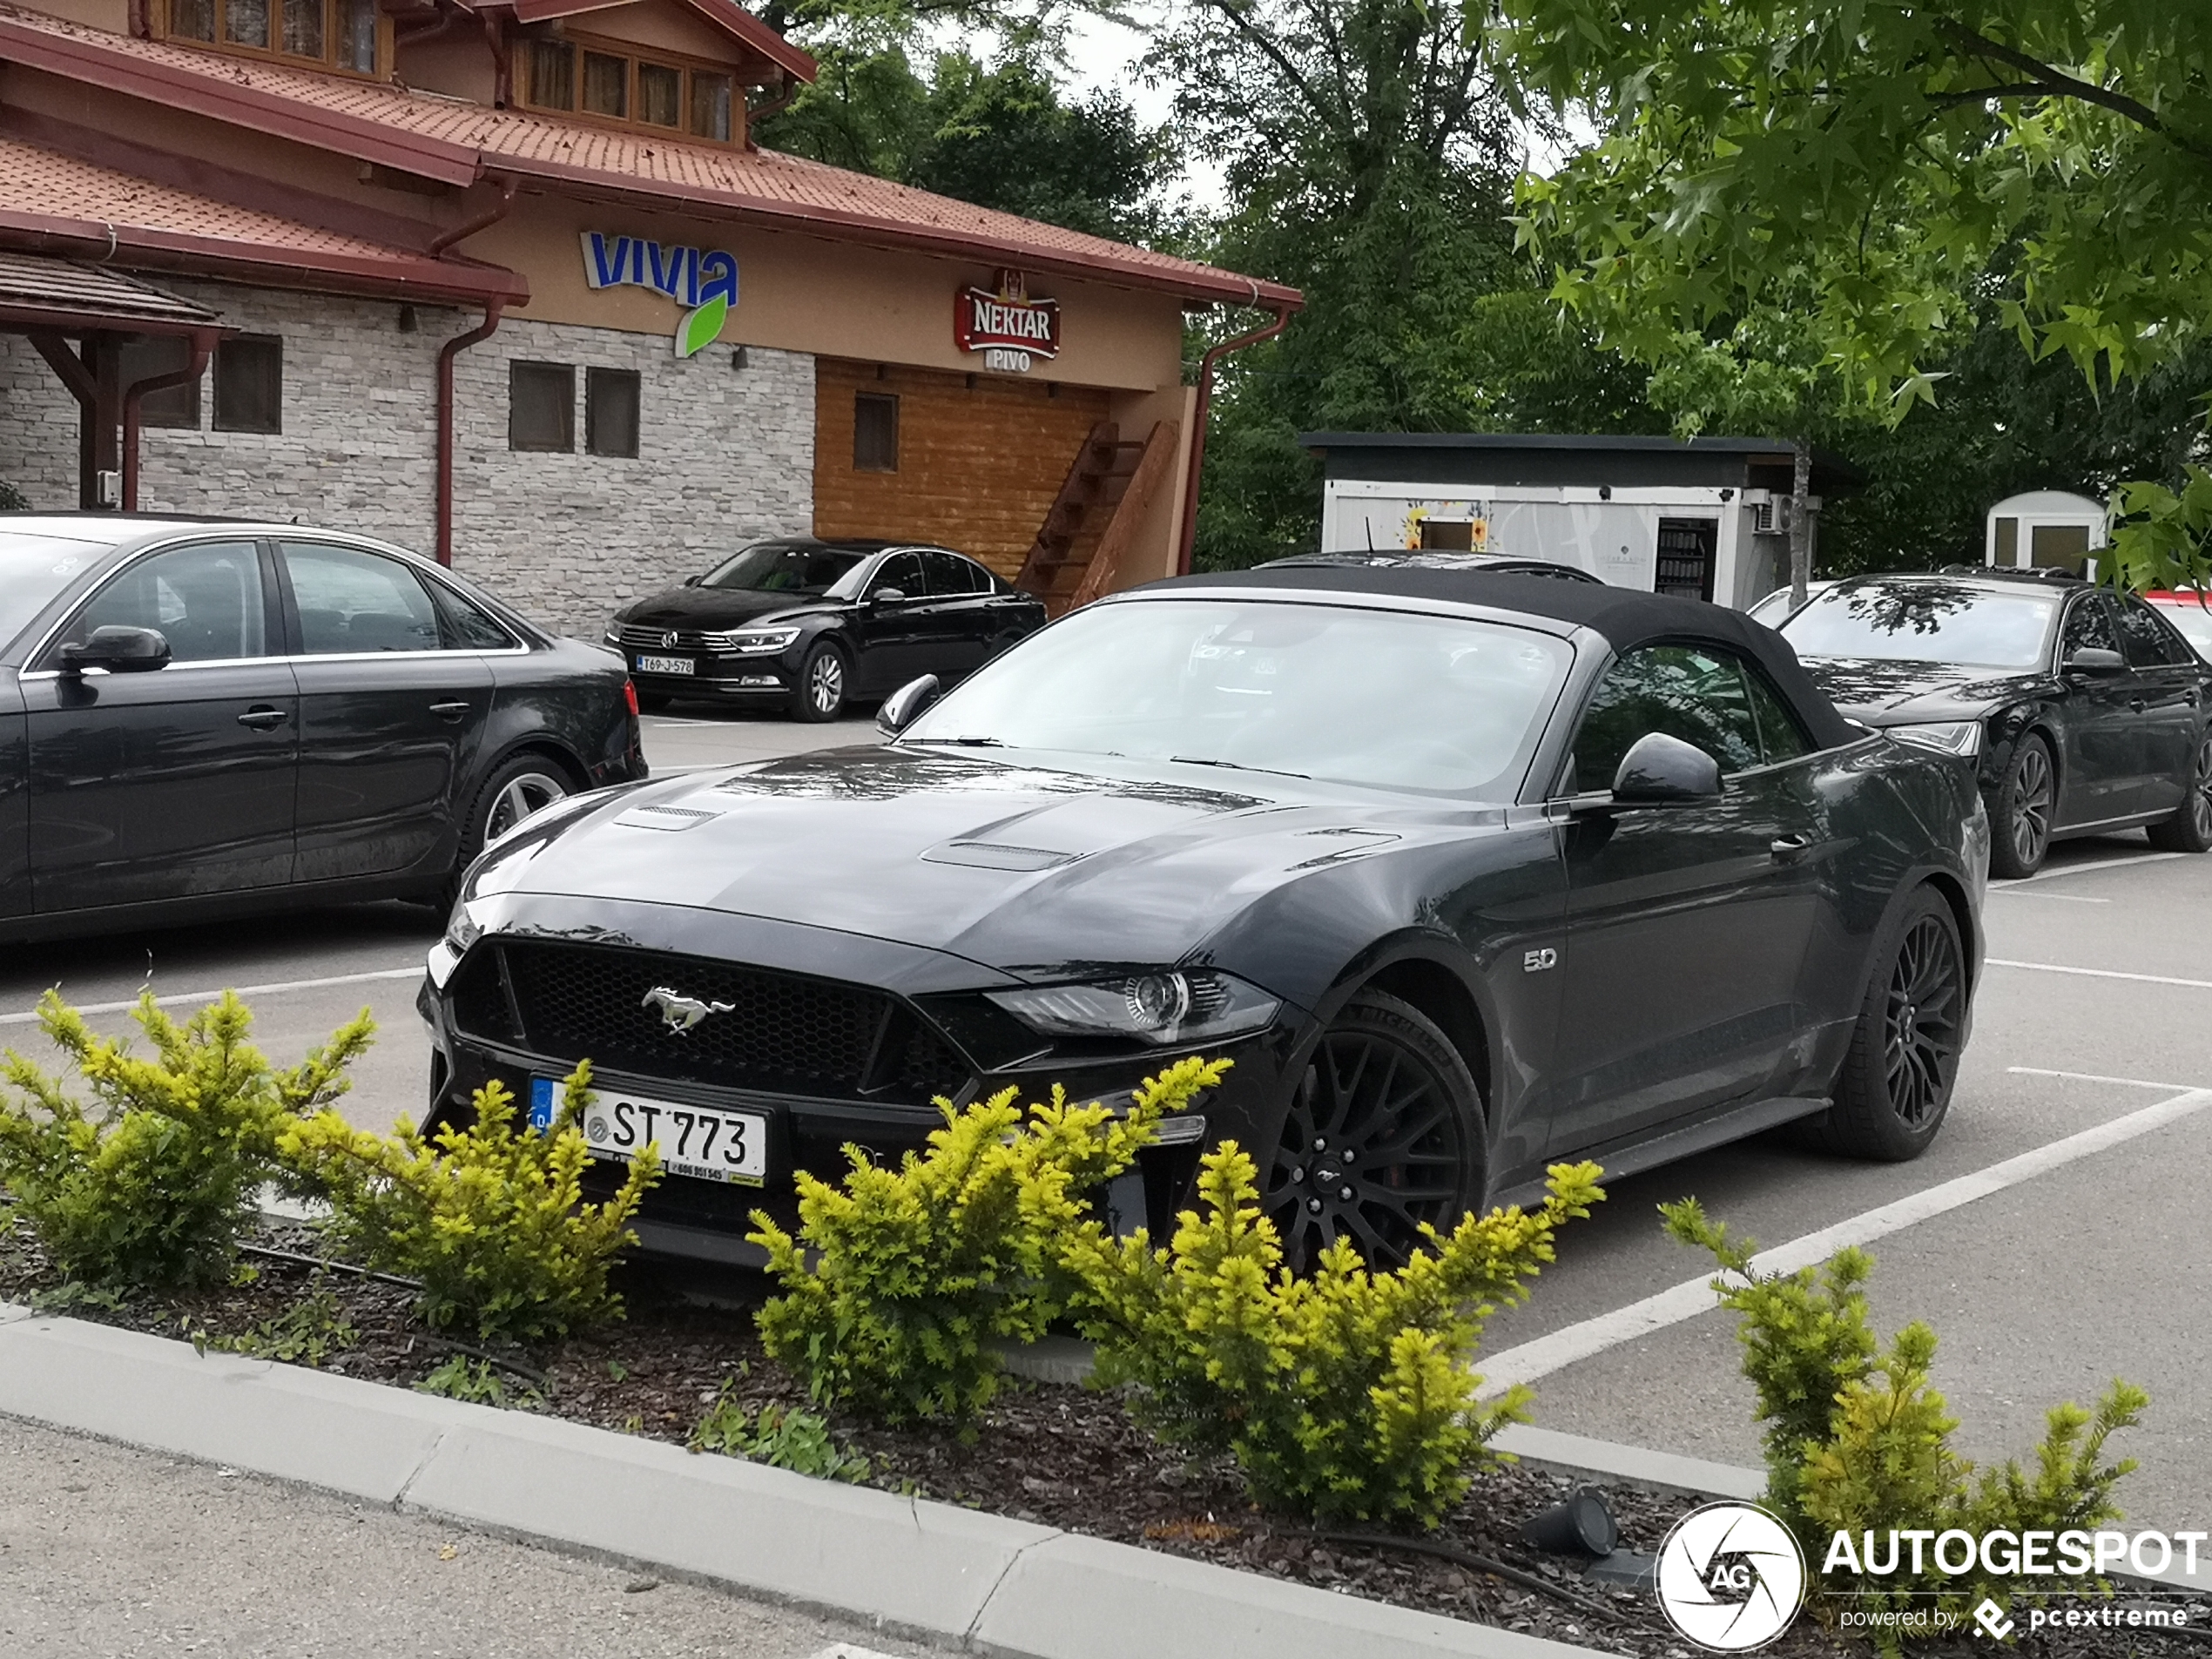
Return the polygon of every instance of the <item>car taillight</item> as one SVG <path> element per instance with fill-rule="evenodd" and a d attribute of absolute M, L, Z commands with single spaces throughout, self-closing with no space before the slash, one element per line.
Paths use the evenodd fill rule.
<path fill-rule="evenodd" d="M 626 678 L 624 688 L 624 698 L 629 714 L 633 717 L 637 717 L 640 713 L 640 705 L 633 681 Z"/>

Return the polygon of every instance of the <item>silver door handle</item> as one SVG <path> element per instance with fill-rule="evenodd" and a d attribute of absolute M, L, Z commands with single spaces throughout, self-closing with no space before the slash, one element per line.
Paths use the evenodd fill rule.
<path fill-rule="evenodd" d="M 267 706 L 256 706 L 238 716 L 239 725 L 258 730 L 272 730 L 287 721 L 290 717 L 287 710 Z"/>
<path fill-rule="evenodd" d="M 1813 846 L 1813 838 L 1807 834 L 1795 833 L 1777 839 L 1770 842 L 1770 850 L 1771 857 L 1777 863 L 1794 863 L 1802 858 Z"/>
<path fill-rule="evenodd" d="M 430 711 L 449 722 L 457 720 L 468 712 L 470 705 L 466 700 L 449 700 L 430 705 Z"/>

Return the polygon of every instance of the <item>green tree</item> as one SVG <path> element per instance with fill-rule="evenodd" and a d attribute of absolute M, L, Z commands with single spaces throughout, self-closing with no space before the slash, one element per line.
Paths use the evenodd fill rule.
<path fill-rule="evenodd" d="M 1893 424 L 1942 392 L 1945 361 L 1992 311 L 2033 361 L 2061 355 L 2099 389 L 2123 385 L 2195 346 L 2212 303 L 2212 7 L 2146 0 L 1485 0 L 1468 22 L 1489 25 L 1510 84 L 1538 106 L 1586 112 L 1600 137 L 1549 178 L 1522 180 L 1523 233 L 1555 268 L 1554 294 L 1613 344 L 1656 368 L 1678 362 L 1765 313 L 1788 314 L 1803 327 L 1838 400 Z M 2114 563 L 2137 583 L 2200 578 L 2211 571 L 2201 538 L 2151 533 L 2154 520 L 2124 529 Z"/>

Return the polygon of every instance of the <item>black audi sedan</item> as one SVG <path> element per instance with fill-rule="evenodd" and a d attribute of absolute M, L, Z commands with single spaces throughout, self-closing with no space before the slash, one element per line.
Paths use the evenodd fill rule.
<path fill-rule="evenodd" d="M 2143 826 L 2160 848 L 2200 853 L 2212 846 L 2212 671 L 2157 610 L 2138 598 L 2058 576 L 1976 570 L 1862 578 L 1835 583 L 1777 625 L 1811 676 L 1845 715 L 1898 737 L 1974 759 L 1992 820 L 1993 871 L 2010 879 L 2033 873 L 2056 839 Z"/>
<path fill-rule="evenodd" d="M 1901 1160 L 1927 1147 L 1947 1111 L 1980 954 L 1987 829 L 1970 765 L 1843 722 L 1772 631 L 1710 604 L 1536 577 L 1310 568 L 1182 578 L 1113 596 L 1069 615 L 933 704 L 927 681 L 900 689 L 880 715 L 895 741 L 694 775 L 556 805 L 490 850 L 469 874 L 422 992 L 435 1036 L 431 1117 L 449 1120 L 493 1077 L 550 1112 L 555 1079 L 589 1056 L 600 1093 L 583 1123 L 602 1181 L 649 1139 L 671 1174 L 649 1197 L 637 1230 L 649 1248 L 741 1263 L 749 1208 L 787 1209 L 794 1169 L 834 1175 L 847 1142 L 892 1157 L 941 1123 L 933 1096 L 961 1103 L 1008 1084 L 1112 1102 L 1179 1056 L 1227 1055 L 1229 1076 L 1108 1199 L 1120 1222 L 1170 1216 L 1205 1143 L 1233 1136 L 1266 1170 L 1265 1199 L 1301 1260 L 1339 1234 L 1385 1261 L 1466 1210 L 1536 1192 L 1548 1161 L 1589 1156 L 1617 1176 L 1797 1119 L 1844 1153 Z"/>
<path fill-rule="evenodd" d="M 633 697 L 621 662 L 597 647 L 549 637 L 482 590 L 400 549 L 350 534 L 287 524 L 109 514 L 0 515 L 0 939 L 55 935 L 191 921 L 264 909 L 398 896 L 448 902 L 461 871 L 492 840 L 559 797 L 646 776 Z"/>
<path fill-rule="evenodd" d="M 945 548 L 872 541 L 787 538 L 754 543 L 705 574 L 624 608 L 613 617 L 604 641 L 625 653 L 644 707 L 653 711 L 678 698 L 786 707 L 798 721 L 830 721 L 852 700 L 879 698 L 909 680 L 927 673 L 949 685 L 1045 624 L 1042 601 L 1011 587 L 974 560 Z"/>

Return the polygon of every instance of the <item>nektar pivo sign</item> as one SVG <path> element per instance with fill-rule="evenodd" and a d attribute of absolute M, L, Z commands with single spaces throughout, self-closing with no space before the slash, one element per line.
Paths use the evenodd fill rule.
<path fill-rule="evenodd" d="M 1055 358 L 1060 347 L 1060 310 L 1056 300 L 1028 298 L 1022 272 L 1003 269 L 998 273 L 996 291 L 969 286 L 955 296 L 954 337 L 959 350 L 981 354 L 985 369 L 1000 372 L 1027 373 L 1035 358 Z"/>

